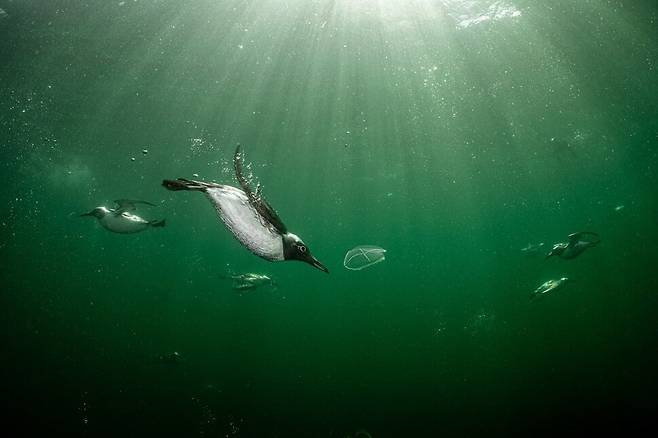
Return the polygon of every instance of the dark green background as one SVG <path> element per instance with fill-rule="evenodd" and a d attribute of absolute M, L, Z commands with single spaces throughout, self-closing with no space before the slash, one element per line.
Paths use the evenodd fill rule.
<path fill-rule="evenodd" d="M 511 435 L 606 428 L 622 432 L 652 424 L 656 415 L 657 317 L 658 58 L 656 2 L 623 0 L 501 1 L 285 0 L 275 1 L 147 0 L 131 1 L 0 1 L 0 126 L 1 215 L 0 266 L 0 385 L 6 428 L 16 425 L 25 435 L 154 436 L 364 436 L 363 429 L 374 437 Z M 220 224 L 211 206 L 197 193 L 170 193 L 159 186 L 162 178 L 191 177 L 235 184 L 230 159 L 240 141 L 269 202 L 331 272 L 330 276 L 301 263 L 269 263 L 250 254 Z M 167 218 L 167 227 L 129 236 L 112 234 L 77 214 L 119 198 L 145 199 L 159 205 L 139 212 L 150 218 Z M 603 243 L 573 261 L 527 255 L 519 250 L 530 242 L 552 244 L 581 229 L 599 232 Z M 346 251 L 360 243 L 386 247 L 387 261 L 358 273 L 341 266 Z M 269 274 L 280 286 L 239 296 L 221 276 L 228 272 Z M 563 276 L 576 281 L 538 303 L 530 303 L 529 293 L 546 280 Z M 185 359 L 178 365 L 163 363 L 157 357 L 178 350 Z"/>

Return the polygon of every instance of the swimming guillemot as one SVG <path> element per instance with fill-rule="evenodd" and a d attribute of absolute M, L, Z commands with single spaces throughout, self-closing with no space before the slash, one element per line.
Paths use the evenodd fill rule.
<path fill-rule="evenodd" d="M 226 185 L 182 178 L 175 180 L 164 180 L 162 185 L 171 191 L 186 190 L 199 191 L 204 192 L 217 211 L 220 218 L 237 239 L 253 253 L 269 261 L 283 261 L 296 260 L 305 262 L 327 273 L 328 269 L 312 255 L 305 243 L 295 234 L 288 232 L 287 228 L 274 210 L 265 200 L 260 192 L 260 187 L 255 191 L 251 189 L 249 183 L 243 174 L 243 157 L 238 144 L 233 159 L 236 176 L 241 189 Z"/>
<path fill-rule="evenodd" d="M 100 224 L 109 231 L 122 234 L 130 234 L 140 232 L 150 227 L 165 227 L 165 220 L 147 220 L 137 215 L 129 212 L 136 210 L 136 204 L 143 204 L 153 206 L 154 204 L 144 201 L 122 199 L 114 201 L 117 205 L 116 207 L 111 209 L 104 206 L 95 207 L 91 212 L 81 214 L 80 217 L 91 216 L 97 218 Z"/>

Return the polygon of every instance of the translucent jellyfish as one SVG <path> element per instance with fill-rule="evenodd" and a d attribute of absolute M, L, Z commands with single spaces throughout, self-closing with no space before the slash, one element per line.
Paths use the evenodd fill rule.
<path fill-rule="evenodd" d="M 361 270 L 383 261 L 385 260 L 385 256 L 386 250 L 380 247 L 369 245 L 362 245 L 357 247 L 356 247 L 347 252 L 344 259 L 344 267 L 350 270 Z"/>

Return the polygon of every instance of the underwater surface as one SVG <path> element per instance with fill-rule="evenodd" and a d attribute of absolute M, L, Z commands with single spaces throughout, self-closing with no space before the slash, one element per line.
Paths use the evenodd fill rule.
<path fill-rule="evenodd" d="M 0 0 L 0 161 L 2 217 L 0 221 L 0 377 L 4 429 L 19 428 L 15 436 L 402 437 L 429 436 L 513 436 L 604 428 L 620 434 L 656 426 L 658 381 L 658 228 L 658 4 L 654 1 L 610 0 L 241 0 Z M 237 143 L 242 145 L 249 179 L 293 233 L 299 236 L 330 274 L 298 261 L 270 262 L 251 253 L 228 231 L 203 193 L 166 191 L 161 180 L 179 177 L 238 186 L 232 160 Z M 121 199 L 148 201 L 127 212 L 148 222 L 134 234 L 111 233 L 98 218 L 78 216 Z M 601 242 L 570 259 L 546 255 L 572 233 L 595 232 Z M 385 248 L 385 260 L 358 271 L 344 268 L 346 253 L 361 244 Z"/>

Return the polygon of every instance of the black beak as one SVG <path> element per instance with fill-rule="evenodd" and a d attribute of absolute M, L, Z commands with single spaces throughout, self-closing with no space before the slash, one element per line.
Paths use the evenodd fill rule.
<path fill-rule="evenodd" d="M 84 213 L 80 214 L 79 217 L 91 216 L 95 215 L 94 214 L 93 210 L 92 212 Z"/>
<path fill-rule="evenodd" d="M 314 257 L 310 256 L 308 261 L 307 262 L 316 268 L 328 274 L 329 270 L 319 261 Z"/>

